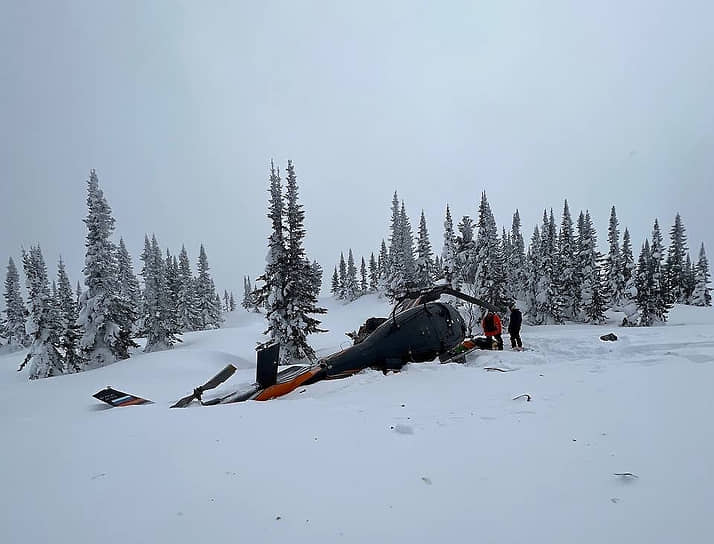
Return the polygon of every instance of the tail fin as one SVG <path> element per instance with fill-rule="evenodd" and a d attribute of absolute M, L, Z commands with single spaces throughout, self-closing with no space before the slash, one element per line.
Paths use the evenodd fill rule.
<path fill-rule="evenodd" d="M 276 384 L 277 380 L 278 365 L 280 348 L 278 343 L 260 345 L 257 349 L 256 382 L 260 385 L 261 388 L 266 388 Z"/>

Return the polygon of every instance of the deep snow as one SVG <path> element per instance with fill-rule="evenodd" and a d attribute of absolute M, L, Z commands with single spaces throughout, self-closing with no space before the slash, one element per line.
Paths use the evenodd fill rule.
<path fill-rule="evenodd" d="M 241 311 L 230 314 L 224 329 L 185 335 L 183 344 L 167 352 L 136 354 L 127 361 L 80 374 L 33 381 L 15 371 L 23 353 L 0 355 L 0 543 L 241 542 L 433 542 L 440 539 L 474 542 L 603 543 L 706 543 L 714 532 L 714 434 L 711 420 L 714 413 L 714 311 L 710 308 L 676 307 L 667 326 L 643 329 L 580 325 L 525 327 L 521 335 L 529 351 L 478 352 L 464 364 L 412 363 L 400 373 L 385 376 L 370 369 L 348 379 L 313 384 L 274 401 L 170 410 L 168 406 L 230 362 L 240 369 L 220 390 L 226 391 L 254 379 L 255 347 L 266 324 L 262 316 Z M 325 298 L 329 312 L 322 321 L 331 332 L 311 338 L 321 356 L 351 344 L 344 332 L 358 328 L 367 316 L 387 314 L 387 303 L 369 295 L 347 306 Z M 90 396 L 108 384 L 156 401 L 153 405 L 109 409 Z M 600 342 L 599 335 L 613 331 L 621 338 L 616 342 Z M 499 367 L 513 372 L 485 372 L 484 367 Z M 533 401 L 513 398 L 528 393 Z"/>

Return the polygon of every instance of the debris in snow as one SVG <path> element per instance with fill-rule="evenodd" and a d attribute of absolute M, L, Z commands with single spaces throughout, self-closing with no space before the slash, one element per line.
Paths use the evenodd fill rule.
<path fill-rule="evenodd" d="M 513 398 L 512 400 L 516 400 L 525 397 L 526 399 L 526 401 L 530 402 L 532 399 L 531 395 L 527 394 L 523 394 Z"/>
<path fill-rule="evenodd" d="M 611 502 L 615 504 L 619 502 L 620 500 L 619 498 L 615 497 L 614 497 L 610 499 Z"/>
<path fill-rule="evenodd" d="M 484 367 L 484 370 L 489 371 L 508 372 L 512 370 L 510 369 L 503 369 L 495 367 Z"/>
<path fill-rule="evenodd" d="M 104 473 L 98 473 L 100 474 L 93 475 L 91 478 L 91 480 L 95 480 L 106 476 L 108 474 Z"/>
<path fill-rule="evenodd" d="M 277 515 L 279 516 L 276 516 L 275 520 L 281 520 L 281 516 Z"/>
<path fill-rule="evenodd" d="M 640 477 L 630 472 L 625 472 L 623 473 L 614 473 L 614 475 L 619 477 L 624 480 L 628 481 L 632 479 L 636 479 Z"/>
<path fill-rule="evenodd" d="M 432 480 L 431 482 L 430 478 L 422 476 L 421 479 L 424 483 L 428 485 L 432 485 Z"/>
<path fill-rule="evenodd" d="M 605 335 L 600 336 L 600 339 L 604 341 L 616 341 L 619 339 L 618 338 L 614 333 L 610 333 Z"/>

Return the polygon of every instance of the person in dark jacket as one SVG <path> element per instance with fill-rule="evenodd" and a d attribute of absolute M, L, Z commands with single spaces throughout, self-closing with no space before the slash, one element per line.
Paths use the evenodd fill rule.
<path fill-rule="evenodd" d="M 482 321 L 482 328 L 485 336 L 497 340 L 496 349 L 503 350 L 502 327 L 500 318 L 495 312 L 487 311 Z"/>
<path fill-rule="evenodd" d="M 510 317 L 508 329 L 511 341 L 512 349 L 517 350 L 522 350 L 522 341 L 520 337 L 520 332 L 522 321 L 522 314 L 514 302 L 510 307 Z"/>

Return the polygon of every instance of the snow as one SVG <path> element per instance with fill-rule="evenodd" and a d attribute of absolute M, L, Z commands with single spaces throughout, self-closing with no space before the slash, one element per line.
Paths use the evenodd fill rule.
<path fill-rule="evenodd" d="M 239 310 L 229 314 L 223 329 L 189 333 L 173 350 L 143 354 L 138 348 L 129 360 L 83 373 L 31 381 L 15 370 L 26 352 L 0 355 L 0 543 L 87 543 L 233 541 L 272 542 L 430 542 L 448 538 L 471 542 L 634 543 L 709 542 L 714 528 L 711 510 L 714 499 L 714 434 L 712 430 L 714 367 L 714 310 L 676 306 L 666 326 L 624 329 L 609 325 L 524 326 L 522 337 L 528 351 L 479 352 L 465 364 L 411 363 L 400 373 L 386 376 L 370 369 L 348 379 L 316 383 L 274 401 L 171 410 L 168 406 L 231 362 L 240 369 L 220 390 L 229 391 L 254 380 L 255 346 L 266 326 L 263 316 Z M 388 315 L 387 302 L 368 295 L 346 305 L 327 298 L 319 302 L 329 309 L 322 322 L 331 332 L 310 337 L 320 356 L 350 345 L 344 332 L 354 330 L 368 317 Z M 155 401 L 152 405 L 108 409 L 90 396 L 108 384 Z M 617 333 L 618 342 L 602 342 L 599 335 Z M 494 366 L 510 372 L 485 371 Z"/>

